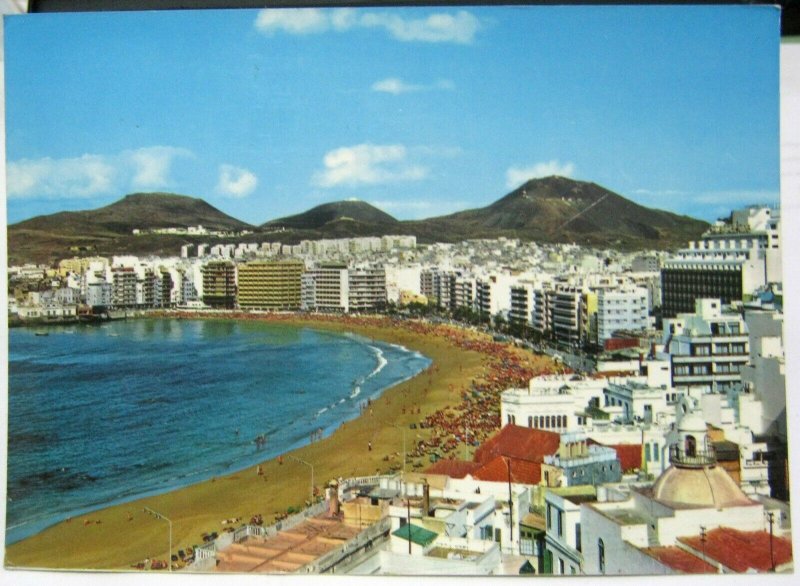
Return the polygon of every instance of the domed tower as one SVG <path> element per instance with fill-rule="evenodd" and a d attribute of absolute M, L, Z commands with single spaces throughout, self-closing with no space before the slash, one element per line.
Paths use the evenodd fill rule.
<path fill-rule="evenodd" d="M 743 492 L 739 486 L 727 472 L 717 464 L 713 448 L 709 440 L 705 421 L 697 414 L 690 412 L 684 415 L 678 426 L 678 440 L 668 448 L 671 466 L 658 478 L 652 489 L 652 496 L 656 500 L 673 507 L 712 507 L 718 509 L 749 505 L 753 503 Z"/>
<path fill-rule="evenodd" d="M 706 423 L 702 417 L 693 412 L 689 412 L 682 417 L 678 425 L 678 441 L 670 446 L 669 454 L 671 464 L 684 467 L 700 467 L 717 464 L 713 448 L 709 441 Z"/>

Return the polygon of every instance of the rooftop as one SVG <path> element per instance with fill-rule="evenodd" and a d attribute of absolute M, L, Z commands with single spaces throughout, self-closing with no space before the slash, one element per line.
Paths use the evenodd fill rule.
<path fill-rule="evenodd" d="M 217 553 L 219 562 L 215 569 L 219 572 L 249 572 L 280 573 L 293 572 L 310 563 L 331 551 L 343 545 L 358 534 L 360 530 L 344 525 L 339 519 L 316 517 L 307 520 L 289 530 L 278 532 L 274 537 L 249 537 L 241 543 L 234 543 L 225 549 Z"/>
<path fill-rule="evenodd" d="M 405 540 L 409 540 L 414 543 L 423 547 L 431 543 L 436 539 L 437 533 L 428 530 L 422 527 L 409 523 L 404 525 L 391 534 Z"/>
<path fill-rule="evenodd" d="M 703 573 L 717 573 L 717 568 L 698 557 L 678 547 L 671 546 L 669 547 L 651 547 L 643 549 L 642 551 L 665 565 L 681 573 L 688 573 L 692 574 Z"/>
<path fill-rule="evenodd" d="M 510 424 L 505 426 L 496 434 L 481 445 L 477 450 L 474 457 L 475 462 L 486 464 L 500 455 L 509 457 L 541 462 L 544 456 L 555 454 L 559 447 L 561 438 L 558 433 L 535 429 Z"/>
<path fill-rule="evenodd" d="M 696 552 L 701 551 L 705 552 L 706 557 L 717 561 L 736 572 L 746 572 L 750 570 L 765 572 L 770 571 L 772 567 L 770 540 L 772 538 L 772 549 L 775 566 L 780 566 L 792 561 L 792 548 L 790 539 L 774 536 L 770 538 L 768 531 L 752 531 L 748 532 L 726 527 L 718 527 L 707 532 L 703 543 L 700 535 L 679 538 L 679 541 L 688 546 Z"/>

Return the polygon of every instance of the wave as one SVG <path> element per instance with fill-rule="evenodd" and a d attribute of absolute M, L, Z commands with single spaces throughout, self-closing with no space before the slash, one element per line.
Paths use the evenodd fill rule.
<path fill-rule="evenodd" d="M 361 390 L 361 389 L 359 385 L 355 385 L 352 392 L 351 393 L 349 398 L 354 399 L 360 394 Z"/>
<path fill-rule="evenodd" d="M 325 407 L 316 412 L 315 418 L 316 417 L 318 417 L 328 410 L 328 409 L 329 408 Z"/>
<path fill-rule="evenodd" d="M 377 367 L 365 378 L 368 379 L 372 378 L 375 376 L 388 364 L 388 360 L 384 357 L 383 352 L 381 349 L 373 346 L 369 346 L 375 353 L 378 362 Z"/>

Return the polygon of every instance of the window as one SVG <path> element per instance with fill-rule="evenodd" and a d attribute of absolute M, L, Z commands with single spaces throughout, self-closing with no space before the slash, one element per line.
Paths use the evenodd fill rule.
<path fill-rule="evenodd" d="M 604 543 L 602 539 L 598 539 L 598 564 L 599 570 L 601 574 L 605 574 L 605 550 Z"/>
<path fill-rule="evenodd" d="M 660 457 L 658 445 L 659 444 L 655 443 L 653 445 L 653 458 L 655 462 L 659 462 L 659 455 Z"/>
<path fill-rule="evenodd" d="M 530 416 L 528 418 L 528 427 L 531 428 L 533 427 L 533 418 L 534 417 Z"/>
<path fill-rule="evenodd" d="M 651 462 L 651 448 L 650 444 L 645 444 L 645 460 L 649 462 L 650 460 Z"/>
<path fill-rule="evenodd" d="M 581 537 L 581 526 L 579 522 L 575 526 L 575 547 L 578 552 L 582 552 Z"/>
<path fill-rule="evenodd" d="M 546 511 L 546 520 L 547 530 L 552 529 L 552 508 L 550 504 L 547 504 Z"/>
<path fill-rule="evenodd" d="M 501 541 L 501 529 L 499 528 L 495 528 L 494 533 L 494 541 L 500 543 Z"/>
<path fill-rule="evenodd" d="M 565 563 L 563 559 L 561 558 L 559 558 L 559 575 L 564 575 L 565 573 Z"/>
<path fill-rule="evenodd" d="M 559 537 L 562 537 L 563 535 L 564 515 L 563 511 L 559 510 L 558 512 L 557 519 L 557 533 Z"/>

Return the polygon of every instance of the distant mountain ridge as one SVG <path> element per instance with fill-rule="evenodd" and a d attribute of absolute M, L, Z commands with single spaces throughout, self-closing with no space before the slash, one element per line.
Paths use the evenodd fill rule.
<path fill-rule="evenodd" d="M 278 227 L 298 229 L 324 229 L 326 225 L 339 221 L 349 221 L 367 224 L 378 224 L 390 226 L 399 224 L 397 219 L 377 208 L 365 202 L 358 200 L 347 200 L 322 204 L 302 213 L 269 221 L 262 225 L 261 228 L 271 228 Z"/>
<path fill-rule="evenodd" d="M 253 234 L 238 241 L 278 240 L 293 244 L 304 239 L 337 238 L 399 234 L 415 235 L 420 242 L 452 242 L 466 239 L 507 237 L 554 243 L 561 242 L 606 247 L 659 249 L 684 246 L 687 241 L 698 238 L 708 227 L 708 223 L 692 218 L 641 206 L 597 184 L 553 176 L 529 181 L 488 206 L 424 220 L 400 221 L 365 201 L 349 200 L 323 204 L 301 213 L 272 220 L 256 227 L 225 214 L 202 199 L 167 193 L 131 194 L 112 204 L 95 210 L 59 213 L 37 217 L 8 226 L 9 262 L 13 264 L 30 261 L 49 262 L 75 254 L 75 247 L 84 247 L 80 251 L 101 254 L 175 254 L 181 244 L 196 241 L 187 236 L 132 236 L 132 230 L 202 225 L 208 229 L 229 231 L 254 230 Z"/>
<path fill-rule="evenodd" d="M 147 229 L 203 225 L 208 228 L 222 230 L 243 230 L 253 226 L 225 214 L 202 199 L 168 193 L 136 193 L 127 195 L 120 200 L 96 210 L 64 212 L 36 217 L 13 225 L 12 228 L 31 230 L 51 230 L 56 229 L 62 232 L 84 234 L 96 231 L 118 234 L 130 234 L 134 228 Z"/>
<path fill-rule="evenodd" d="M 596 245 L 646 246 L 656 248 L 684 245 L 687 241 L 699 237 L 708 226 L 706 222 L 664 211 L 644 207 L 594 183 L 578 181 L 557 176 L 530 180 L 500 199 L 485 207 L 409 223 L 416 231 L 418 237 L 429 238 L 437 234 L 450 234 L 454 240 L 469 237 L 510 236 L 546 242 L 572 242 Z"/>

